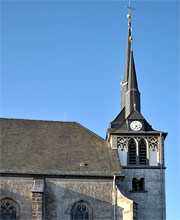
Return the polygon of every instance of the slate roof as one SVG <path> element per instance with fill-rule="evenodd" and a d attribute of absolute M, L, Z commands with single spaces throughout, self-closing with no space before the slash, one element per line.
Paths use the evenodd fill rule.
<path fill-rule="evenodd" d="M 166 138 L 167 134 L 167 133 L 155 130 L 152 127 L 143 116 L 143 115 L 136 110 L 132 110 L 131 114 L 126 118 L 125 117 L 125 107 L 114 120 L 110 124 L 110 128 L 108 129 L 108 133 L 113 134 L 144 134 L 142 135 L 148 134 L 146 135 L 152 134 L 156 135 L 155 134 L 159 135 L 161 132 Z M 144 121 L 144 129 L 142 132 L 141 130 L 139 131 L 133 132 L 135 131 L 128 131 L 128 125 L 127 121 L 130 120 L 132 120 L 130 121 L 137 120 Z"/>
<path fill-rule="evenodd" d="M 133 54 L 132 45 L 131 46 L 130 56 L 129 67 L 129 71 L 128 86 L 128 90 L 133 89 L 137 89 L 138 91 L 138 86 L 136 74 L 134 59 Z M 132 42 L 130 43 L 132 44 Z"/>
<path fill-rule="evenodd" d="M 122 125 L 125 120 L 125 106 L 118 115 L 110 124 L 110 128 L 119 128 L 120 126 L 121 125 Z"/>
<path fill-rule="evenodd" d="M 132 37 L 131 34 L 131 22 L 128 22 L 128 38 L 127 47 L 126 60 L 124 78 L 124 82 L 120 85 L 122 86 L 121 91 L 121 110 L 122 110 L 124 106 L 126 109 L 126 117 L 130 114 L 134 107 L 134 103 L 136 105 L 136 109 L 140 112 L 140 93 L 138 89 L 138 84 L 137 80 L 136 73 L 134 58 L 133 54 L 132 41 L 130 37 Z"/>
<path fill-rule="evenodd" d="M 39 174 L 75 175 L 106 176 L 115 174 L 122 175 L 122 169 L 119 160 L 117 150 L 112 150 L 108 142 L 81 125 L 75 122 L 40 121 L 40 120 L 9 119 L 8 119 L 2 118 L 0 119 L 1 137 L 1 161 L 0 165 L 1 173 Z"/>
<path fill-rule="evenodd" d="M 128 29 L 128 38 L 127 45 L 126 60 L 125 69 L 124 78 L 124 82 L 128 82 L 129 72 L 129 65 L 130 57 L 131 43 L 129 37 L 130 39 L 131 33 L 131 25 L 129 22 Z"/>

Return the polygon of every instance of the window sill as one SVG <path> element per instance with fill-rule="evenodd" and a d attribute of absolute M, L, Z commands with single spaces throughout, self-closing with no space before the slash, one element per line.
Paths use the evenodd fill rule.
<path fill-rule="evenodd" d="M 147 193 L 147 191 L 146 190 L 136 191 L 130 190 L 130 193 Z"/>

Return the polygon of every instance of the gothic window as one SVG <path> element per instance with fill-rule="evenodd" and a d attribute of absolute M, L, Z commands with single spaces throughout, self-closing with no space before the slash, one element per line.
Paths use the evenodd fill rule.
<path fill-rule="evenodd" d="M 139 180 L 138 180 L 135 178 L 133 178 L 132 181 L 132 191 L 144 191 L 145 190 L 144 187 L 144 178 L 142 178 Z"/>
<path fill-rule="evenodd" d="M 74 220 L 92 220 L 92 210 L 90 206 L 85 202 L 84 201 L 80 201 L 76 203 L 75 203 L 72 208 L 71 213 L 71 219 Z"/>
<path fill-rule="evenodd" d="M 19 219 L 19 210 L 18 206 L 13 200 L 9 199 L 4 199 L 0 201 L 0 220 L 15 220 Z"/>
<path fill-rule="evenodd" d="M 139 164 L 146 164 L 146 158 L 147 156 L 146 153 L 147 155 L 146 150 L 146 144 L 144 139 L 141 139 L 139 143 Z"/>
<path fill-rule="evenodd" d="M 132 138 L 129 142 L 128 150 L 129 152 L 129 164 L 136 164 L 136 144 L 134 140 Z"/>

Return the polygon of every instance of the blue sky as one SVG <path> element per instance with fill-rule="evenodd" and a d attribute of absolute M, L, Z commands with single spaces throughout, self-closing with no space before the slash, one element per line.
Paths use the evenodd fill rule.
<path fill-rule="evenodd" d="M 3 0 L 1 4 L 1 107 L 0 111 L 1 117 L 34 119 L 66 121 L 77 121 L 83 125 L 104 138 L 110 122 L 116 117 L 120 110 L 120 87 L 121 77 L 124 73 L 127 39 L 127 17 L 126 19 L 128 1 L 53 1 L 9 1 Z M 166 192 L 167 220 L 173 220 L 180 219 L 178 200 L 179 196 L 179 142 L 179 70 L 178 62 L 179 58 L 179 1 L 132 1 L 132 5 L 136 10 L 132 12 L 132 32 L 134 37 L 133 44 L 134 55 L 139 88 L 141 95 L 141 103 L 142 113 L 154 129 L 161 130 L 169 133 L 165 142 L 166 178 Z"/>

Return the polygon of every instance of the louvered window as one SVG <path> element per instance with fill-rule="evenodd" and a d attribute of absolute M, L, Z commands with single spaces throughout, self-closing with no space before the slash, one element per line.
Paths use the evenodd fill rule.
<path fill-rule="evenodd" d="M 134 140 L 132 138 L 129 142 L 129 164 L 136 164 L 136 145 Z"/>
<path fill-rule="evenodd" d="M 146 164 L 146 156 L 147 158 L 146 151 L 146 144 L 144 140 L 145 139 L 141 139 L 139 143 L 139 164 Z"/>

